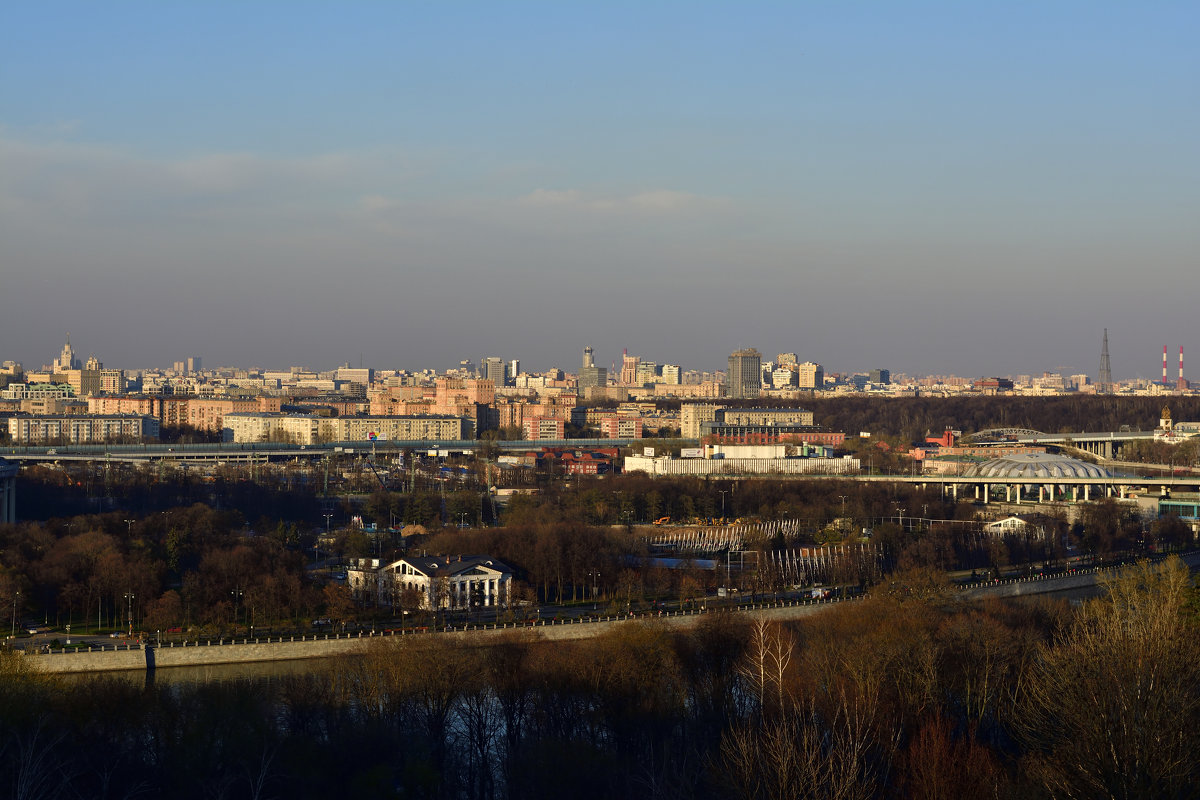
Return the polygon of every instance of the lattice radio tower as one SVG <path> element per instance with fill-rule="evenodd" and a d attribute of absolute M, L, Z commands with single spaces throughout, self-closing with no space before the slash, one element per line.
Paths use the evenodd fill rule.
<path fill-rule="evenodd" d="M 1112 389 L 1112 382 L 1111 369 L 1108 345 L 1107 328 L 1105 328 L 1104 333 L 1098 384 L 1098 391 L 1101 393 L 1111 393 Z"/>

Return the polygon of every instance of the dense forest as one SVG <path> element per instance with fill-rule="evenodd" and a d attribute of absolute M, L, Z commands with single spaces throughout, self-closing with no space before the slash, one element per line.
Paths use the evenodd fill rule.
<path fill-rule="evenodd" d="M 182 798 L 563 798 L 847 798 L 1188 798 L 1200 794 L 1200 729 L 1193 724 L 1200 702 L 1200 655 L 1195 594 L 1185 565 L 1137 566 L 1108 581 L 1109 595 L 1079 607 L 1036 601 L 960 603 L 933 571 L 903 573 L 865 599 L 786 626 L 730 614 L 708 615 L 692 630 L 633 623 L 594 640 L 550 644 L 520 635 L 488 648 L 457 647 L 439 636 L 407 636 L 308 674 L 270 679 L 171 683 L 110 678 L 67 680 L 30 673 L 16 657 L 0 657 L 0 790 L 13 798 L 168 796 Z"/>

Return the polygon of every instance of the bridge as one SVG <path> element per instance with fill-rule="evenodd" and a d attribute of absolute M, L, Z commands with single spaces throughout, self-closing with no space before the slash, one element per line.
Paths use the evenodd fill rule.
<path fill-rule="evenodd" d="M 1154 492 L 1160 497 L 1169 497 L 1172 491 L 1200 492 L 1200 476 L 1174 477 L 1150 476 L 1120 476 L 1101 478 L 1081 476 L 1061 477 L 1009 477 L 981 476 L 862 475 L 848 477 L 852 480 L 868 482 L 903 483 L 917 486 L 924 490 L 932 486 L 940 486 L 943 496 L 949 493 L 954 499 L 958 499 L 960 490 L 965 494 L 972 491 L 974 498 L 986 504 L 999 497 L 1000 492 L 1004 492 L 1004 501 L 1009 503 L 1042 502 L 1066 499 L 1088 501 L 1102 497 L 1117 497 L 1124 499 L 1132 494 Z"/>
<path fill-rule="evenodd" d="M 630 439 L 572 439 L 488 441 L 466 440 L 350 441 L 303 445 L 268 442 L 264 443 L 140 444 L 83 444 L 52 446 L 11 446 L 0 448 L 0 458 L 25 463 L 78 461 L 82 462 L 95 461 L 138 463 L 165 460 L 183 462 L 259 462 L 298 459 L 322 459 L 329 456 L 388 456 L 410 451 L 425 453 L 432 451 L 471 454 L 483 447 L 493 447 L 504 452 L 524 452 L 550 448 L 580 449 L 628 447 L 642 440 Z"/>
<path fill-rule="evenodd" d="M 1012 428 L 1001 428 L 980 431 L 968 437 L 976 446 L 985 446 L 989 444 L 1005 445 L 1018 444 L 1036 446 L 1065 446 L 1077 449 L 1105 459 L 1112 459 L 1128 442 L 1151 440 L 1155 438 L 1155 431 L 1120 431 L 1112 432 L 1048 434 L 1026 429 Z"/>

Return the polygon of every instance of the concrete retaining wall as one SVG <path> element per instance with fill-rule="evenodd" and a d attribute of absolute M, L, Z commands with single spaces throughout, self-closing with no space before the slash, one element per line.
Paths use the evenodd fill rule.
<path fill-rule="evenodd" d="M 688 627 L 696 625 L 705 612 L 671 612 L 660 616 L 648 614 L 591 621 L 542 622 L 532 625 L 483 626 L 439 633 L 368 634 L 344 636 L 256 640 L 214 644 L 193 644 L 162 647 L 145 646 L 91 651 L 61 651 L 28 654 L 24 657 L 37 669 L 52 673 L 80 673 L 226 664 L 327 658 L 364 651 L 373 642 L 393 640 L 400 636 L 436 635 L 449 637 L 465 646 L 488 646 L 517 631 L 524 631 L 547 641 L 570 641 L 600 636 L 622 625 L 648 622 L 673 627 Z M 829 608 L 835 601 L 768 604 L 739 609 L 739 612 L 779 621 L 804 617 Z"/>

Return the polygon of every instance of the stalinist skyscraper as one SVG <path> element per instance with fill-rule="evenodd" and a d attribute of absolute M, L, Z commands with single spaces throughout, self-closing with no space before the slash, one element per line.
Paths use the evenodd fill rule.
<path fill-rule="evenodd" d="M 82 365 L 80 359 L 76 356 L 70 343 L 69 333 L 68 332 L 66 343 L 63 348 L 59 358 L 53 362 L 52 371 L 58 373 L 66 370 L 81 369 Z"/>

